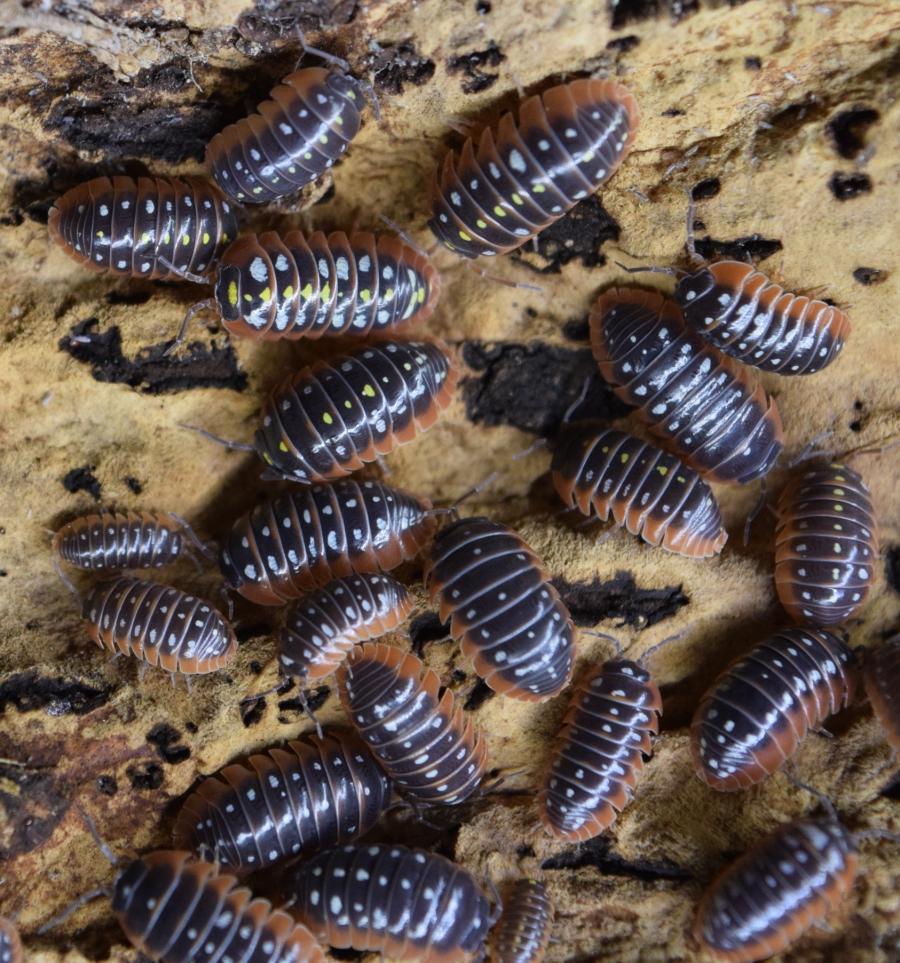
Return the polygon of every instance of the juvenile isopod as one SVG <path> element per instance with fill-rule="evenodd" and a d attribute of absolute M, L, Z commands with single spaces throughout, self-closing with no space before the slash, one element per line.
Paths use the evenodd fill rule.
<path fill-rule="evenodd" d="M 876 717 L 884 730 L 888 743 L 896 754 L 900 755 L 900 636 L 897 636 L 866 652 L 864 659 L 864 679 L 866 691 Z"/>
<path fill-rule="evenodd" d="M 544 957 L 551 938 L 554 912 L 545 884 L 533 879 L 518 879 L 503 891 L 503 912 L 491 932 L 489 941 L 490 959 L 495 963 L 541 963 Z"/>
<path fill-rule="evenodd" d="M 594 305 L 590 321 L 592 350 L 601 372 L 619 397 L 638 408 L 637 413 L 664 444 L 677 452 L 688 465 L 710 480 L 747 483 L 770 472 L 782 448 L 782 422 L 774 401 L 763 388 L 754 372 L 719 352 L 686 327 L 679 307 L 658 293 L 632 288 L 613 288 L 605 292 Z"/>
<path fill-rule="evenodd" d="M 629 90 L 614 81 L 580 79 L 554 87 L 521 103 L 517 119 L 507 112 L 494 130 L 484 129 L 476 150 L 472 138 L 467 139 L 458 158 L 450 151 L 433 181 L 431 231 L 452 251 L 467 257 L 502 254 L 518 248 L 595 191 L 615 172 L 632 148 L 639 120 L 637 105 Z"/>
<path fill-rule="evenodd" d="M 83 613 L 89 636 L 102 648 L 116 654 L 132 655 L 152 666 L 158 666 L 172 673 L 197 674 L 213 672 L 227 664 L 236 652 L 237 644 L 232 628 L 210 604 L 177 589 L 153 582 L 127 577 L 100 584 L 85 601 Z"/>
<path fill-rule="evenodd" d="M 49 236 L 73 259 L 93 271 L 153 279 L 175 279 L 185 272 L 201 276 L 211 272 L 223 250 L 237 235 L 238 225 L 234 209 L 213 184 L 198 178 L 134 178 L 118 176 L 97 178 L 72 188 L 57 200 L 49 215 Z"/>
<path fill-rule="evenodd" d="M 288 873 L 281 892 L 292 901 L 291 910 L 320 940 L 334 948 L 379 952 L 385 959 L 426 963 L 468 963 L 480 952 L 494 918 L 487 897 L 469 872 L 440 855 L 398 845 L 358 845 L 331 849 L 302 863 Z"/>
<path fill-rule="evenodd" d="M 784 628 L 728 667 L 703 698 L 694 715 L 691 728 L 691 746 L 696 772 L 709 786 L 720 791 L 742 790 L 763 780 L 781 768 L 795 753 L 809 729 L 818 729 L 827 718 L 851 702 L 855 691 L 855 661 L 852 651 L 840 638 L 824 630 L 809 628 Z"/>
<path fill-rule="evenodd" d="M 433 601 L 440 600 L 439 615 L 442 621 L 450 620 L 450 633 L 472 661 L 477 674 L 496 692 L 524 701 L 541 701 L 557 695 L 570 680 L 574 663 L 574 632 L 571 617 L 533 550 L 511 529 L 483 517 L 459 519 L 438 532 L 428 553 L 425 572 L 426 587 Z"/>
<path fill-rule="evenodd" d="M 23 963 L 23 953 L 21 941 L 16 926 L 8 919 L 0 917 L 0 963 Z"/>
<path fill-rule="evenodd" d="M 329 485 L 314 485 L 264 501 L 234 523 L 220 551 L 220 567 L 228 586 L 252 602 L 264 605 L 280 605 L 355 572 L 387 572 L 406 560 L 416 557 L 430 540 L 438 524 L 429 501 L 379 482 L 346 480 Z"/>
<path fill-rule="evenodd" d="M 353 840 L 371 830 L 391 801 L 391 784 L 367 748 L 353 735 L 332 731 L 322 738 L 313 736 L 250 756 L 245 764 L 231 764 L 203 781 L 182 806 L 174 831 L 175 846 L 191 850 L 237 872 L 255 871 L 292 858 L 305 857 L 324 848 Z"/>
<path fill-rule="evenodd" d="M 482 736 L 467 717 L 451 691 L 441 691 L 439 676 L 415 656 L 384 644 L 366 643 L 353 649 L 339 670 L 337 677 L 341 701 L 354 727 L 380 762 L 381 766 L 407 798 L 424 803 L 459 804 L 477 789 L 486 768 L 486 746 Z"/>
<path fill-rule="evenodd" d="M 844 465 L 831 463 L 806 469 L 788 483 L 778 502 L 775 559 L 775 583 L 778 596 L 786 611 L 795 621 L 827 626 L 845 622 L 863 605 L 870 591 L 878 548 L 877 527 L 869 490 L 860 475 Z"/>

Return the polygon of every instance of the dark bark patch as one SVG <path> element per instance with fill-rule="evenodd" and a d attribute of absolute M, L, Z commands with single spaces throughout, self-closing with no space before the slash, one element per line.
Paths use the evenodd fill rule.
<path fill-rule="evenodd" d="M 892 545 L 887 548 L 885 554 L 885 569 L 886 579 L 890 587 L 900 595 L 900 545 Z"/>
<path fill-rule="evenodd" d="M 721 183 L 719 179 L 715 177 L 711 177 L 700 181 L 694 185 L 691 191 L 691 196 L 694 201 L 709 199 L 718 195 L 721 188 Z"/>
<path fill-rule="evenodd" d="M 0 713 L 8 705 L 14 706 L 20 713 L 44 709 L 50 716 L 85 715 L 108 702 L 111 694 L 111 688 L 94 686 L 78 680 L 59 677 L 40 677 L 36 670 L 30 670 L 10 677 L 0 685 Z"/>
<path fill-rule="evenodd" d="M 618 572 L 614 578 L 604 581 L 597 578 L 590 582 L 571 583 L 559 577 L 553 581 L 577 626 L 590 626 L 606 619 L 621 619 L 621 625 L 636 626 L 646 628 L 674 615 L 690 601 L 683 591 L 681 585 L 658 588 L 642 588 L 637 585 L 633 575 L 627 572 Z"/>
<path fill-rule="evenodd" d="M 421 87 L 432 78 L 436 69 L 434 61 L 419 54 L 411 41 L 404 41 L 398 44 L 382 46 L 377 52 L 369 57 L 368 65 L 373 74 L 374 85 L 378 90 L 394 95 L 402 94 L 406 83 Z"/>
<path fill-rule="evenodd" d="M 137 764 L 127 767 L 126 772 L 133 788 L 137 790 L 156 790 L 162 786 L 164 779 L 164 773 L 162 768 L 158 763 L 152 762 Z"/>
<path fill-rule="evenodd" d="M 82 491 L 87 491 L 95 500 L 99 501 L 101 496 L 101 484 L 93 473 L 95 466 L 87 465 L 72 469 L 63 477 L 62 482 L 65 489 L 73 494 Z"/>
<path fill-rule="evenodd" d="M 586 841 L 545 860 L 541 863 L 541 868 L 547 870 L 572 870 L 587 867 L 597 868 L 603 875 L 621 876 L 650 881 L 672 881 L 692 879 L 693 875 L 689 870 L 668 860 L 651 861 L 645 860 L 627 861 L 612 850 L 610 840 L 604 835 Z"/>
<path fill-rule="evenodd" d="M 147 742 L 154 746 L 159 756 L 166 762 L 170 764 L 178 764 L 188 759 L 191 754 L 190 749 L 186 746 L 178 744 L 181 739 L 181 732 L 166 723 L 158 723 L 146 735 Z"/>
<path fill-rule="evenodd" d="M 871 178 L 866 174 L 858 172 L 851 173 L 835 172 L 828 182 L 828 186 L 835 198 L 840 201 L 845 201 L 872 191 L 873 186 Z"/>
<path fill-rule="evenodd" d="M 620 29 L 627 24 L 657 17 L 661 14 L 667 13 L 672 22 L 676 23 L 697 10 L 699 6 L 699 0 L 609 0 L 610 18 L 610 27 L 614 30 Z"/>
<path fill-rule="evenodd" d="M 768 258 L 783 248 L 782 242 L 777 239 L 767 239 L 758 234 L 754 234 L 727 241 L 714 239 L 710 237 L 698 238 L 695 243 L 697 252 L 707 260 L 729 259 L 750 262 L 758 262 Z"/>
<path fill-rule="evenodd" d="M 425 647 L 428 643 L 450 641 L 449 628 L 449 623 L 442 622 L 436 612 L 425 612 L 415 617 L 410 624 L 409 634 L 411 645 L 411 650 L 417 657 L 422 658 Z"/>
<path fill-rule="evenodd" d="M 580 202 L 567 214 L 540 232 L 535 239 L 511 254 L 511 258 L 523 264 L 538 274 L 559 274 L 563 266 L 576 259 L 585 267 L 596 267 L 606 263 L 606 258 L 601 252 L 601 246 L 608 241 L 618 241 L 620 234 L 620 226 L 605 210 L 598 197 L 592 196 Z M 543 264 L 531 263 L 536 256 Z"/>
<path fill-rule="evenodd" d="M 888 277 L 888 272 L 884 270 L 870 267 L 858 267 L 853 272 L 854 279 L 859 283 L 867 286 L 877 284 L 882 282 Z"/>
<path fill-rule="evenodd" d="M 836 152 L 843 158 L 853 161 L 865 148 L 868 129 L 880 119 L 879 111 L 865 105 L 856 105 L 834 115 L 825 125 L 826 134 Z"/>
<path fill-rule="evenodd" d="M 476 93 L 493 85 L 499 77 L 498 73 L 485 71 L 485 67 L 497 67 L 503 61 L 507 59 L 495 42 L 491 41 L 484 50 L 468 52 L 448 59 L 446 64 L 448 73 L 452 74 L 463 73 L 461 87 L 464 93 Z"/>

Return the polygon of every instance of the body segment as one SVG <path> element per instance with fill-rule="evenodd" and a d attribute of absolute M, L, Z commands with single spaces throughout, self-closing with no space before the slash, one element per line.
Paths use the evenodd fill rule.
<path fill-rule="evenodd" d="M 877 648 L 867 651 L 864 660 L 864 679 L 866 691 L 876 717 L 884 730 L 888 742 L 895 754 L 900 754 L 900 636 L 881 643 Z"/>

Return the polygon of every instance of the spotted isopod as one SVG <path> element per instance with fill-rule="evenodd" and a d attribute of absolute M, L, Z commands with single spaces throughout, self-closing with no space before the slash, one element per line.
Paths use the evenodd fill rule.
<path fill-rule="evenodd" d="M 656 436 L 680 455 L 688 465 L 711 480 L 747 483 L 770 472 L 782 448 L 782 422 L 777 408 L 754 372 L 719 352 L 686 327 L 679 307 L 658 293 L 632 288 L 613 288 L 605 292 L 594 305 L 590 320 L 592 350 L 603 376 L 624 401 L 639 408 L 637 413 Z"/>
<path fill-rule="evenodd" d="M 130 655 L 173 673 L 196 674 L 213 672 L 228 663 L 236 652 L 237 644 L 232 628 L 211 605 L 178 589 L 152 582 L 128 577 L 121 577 L 99 585 L 85 601 L 83 613 L 89 636 L 101 647 L 117 654 Z"/>
<path fill-rule="evenodd" d="M 636 662 L 616 658 L 588 671 L 575 687 L 557 739 L 551 762 L 538 795 L 540 817 L 547 830 L 558 839 L 580 841 L 594 837 L 608 829 L 631 800 L 646 757 L 651 754 L 662 711 L 661 696 L 648 671 Z"/>
<path fill-rule="evenodd" d="M 476 673 L 496 692 L 525 701 L 541 701 L 557 695 L 570 680 L 574 663 L 574 632 L 571 617 L 533 550 L 511 529 L 483 517 L 459 519 L 437 533 L 426 560 L 425 583 L 432 600 L 439 600 L 441 621 L 450 620 L 450 633 L 473 663 Z"/>
<path fill-rule="evenodd" d="M 580 79 L 554 87 L 521 103 L 517 120 L 510 112 L 504 115 L 495 130 L 485 129 L 476 148 L 471 138 L 467 139 L 458 158 L 452 150 L 446 157 L 433 180 L 431 229 L 439 241 L 454 252 L 470 258 L 508 253 L 533 237 L 595 191 L 615 172 L 632 148 L 639 120 L 637 105 L 629 90 L 614 81 Z"/>
<path fill-rule="evenodd" d="M 220 551 L 220 567 L 228 585 L 250 601 L 264 605 L 279 605 L 354 572 L 386 572 L 421 553 L 438 525 L 429 501 L 379 482 L 346 480 L 329 485 L 314 485 L 267 500 L 235 521 Z"/>
<path fill-rule="evenodd" d="M 630 533 L 640 536 L 648 543 L 689 558 L 705 558 L 720 553 L 727 539 L 715 495 L 705 481 L 676 457 L 622 431 L 602 428 L 589 422 L 579 422 L 565 428 L 555 448 L 551 469 L 553 483 L 562 501 L 587 516 L 607 520 L 611 512 L 616 525 L 626 527 Z"/>
<path fill-rule="evenodd" d="M 49 215 L 49 235 L 70 257 L 94 271 L 154 279 L 175 279 L 185 272 L 202 275 L 212 271 L 222 250 L 237 236 L 238 226 L 235 211 L 214 185 L 200 178 L 134 178 L 118 176 L 97 178 L 72 188 L 57 200 Z"/>
<path fill-rule="evenodd" d="M 812 467 L 800 473 L 788 483 L 778 502 L 775 559 L 775 583 L 778 596 L 786 611 L 796 621 L 828 626 L 846 621 L 863 605 L 870 591 L 878 548 L 877 527 L 869 491 L 861 476 L 844 465 L 832 463 Z"/>
<path fill-rule="evenodd" d="M 827 718 L 851 702 L 855 691 L 855 660 L 852 652 L 842 640 L 827 631 L 811 628 L 792 628 L 781 630 L 728 667 L 703 698 L 694 715 L 691 728 L 691 746 L 696 772 L 709 786 L 720 791 L 733 791 L 747 788 L 767 778 L 793 757 L 809 729 L 818 729 Z"/>
<path fill-rule="evenodd" d="M 324 173 L 342 156 L 360 128 L 361 86 L 342 69 L 308 66 L 285 77 L 271 92 L 269 99 L 259 104 L 256 112 L 230 125 L 211 139 L 206 150 L 205 164 L 219 187 L 233 200 L 242 204 L 264 204 L 292 194 Z"/>
<path fill-rule="evenodd" d="M 858 854 L 852 835 L 836 820 L 804 819 L 781 826 L 727 868 L 709 885 L 699 905 L 694 924 L 694 937 L 714 959 L 736 963 L 755 963 L 785 950 L 813 925 L 824 922 L 828 914 L 838 908 L 851 892 L 858 870 Z"/>
<path fill-rule="evenodd" d="M 486 744 L 450 690 L 442 692 L 439 677 L 416 657 L 397 648 L 377 643 L 365 643 L 353 649 L 338 671 L 338 683 L 341 701 L 352 723 L 397 787 L 409 799 L 424 803 L 459 804 L 477 789 L 486 768 Z"/>
<path fill-rule="evenodd" d="M 0 917 L 0 963 L 23 963 L 23 953 L 21 941 L 16 926 L 8 919 Z"/>
<path fill-rule="evenodd" d="M 327 677 L 335 671 L 356 644 L 378 638 L 393 630 L 406 619 L 413 607 L 413 601 L 406 587 L 385 574 L 360 573 L 334 581 L 294 602 L 286 609 L 284 624 L 279 634 L 279 665 L 282 676 L 300 678 L 304 684 Z"/>
<path fill-rule="evenodd" d="M 866 691 L 876 717 L 884 730 L 889 744 L 896 754 L 900 755 L 900 636 L 886 641 L 872 650 L 867 650 L 864 660 L 864 680 Z"/>
<path fill-rule="evenodd" d="M 253 871 L 359 838 L 371 829 L 391 802 L 391 786 L 368 749 L 353 735 L 331 731 L 321 738 L 314 735 L 249 757 L 246 763 L 229 765 L 203 781 L 184 803 L 174 829 L 175 846 L 189 849 L 239 872 Z"/>
<path fill-rule="evenodd" d="M 335 948 L 378 952 L 390 960 L 429 963 L 465 963 L 474 959 L 482 947 L 493 919 L 487 897 L 468 871 L 440 855 L 398 845 L 359 845 L 334 848 L 298 865 L 287 874 L 281 893 L 292 900 L 290 911 L 322 941 Z"/>
<path fill-rule="evenodd" d="M 504 890 L 502 914 L 490 934 L 490 959 L 496 963 L 541 963 L 544 957 L 551 938 L 554 914 L 545 884 L 533 879 L 518 879 Z"/>

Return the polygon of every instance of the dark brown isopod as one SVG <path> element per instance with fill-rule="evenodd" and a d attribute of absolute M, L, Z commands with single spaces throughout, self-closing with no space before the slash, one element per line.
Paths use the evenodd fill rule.
<path fill-rule="evenodd" d="M 324 963 L 325 958 L 321 948 L 308 929 L 280 910 L 273 910 L 268 900 L 256 899 L 230 875 L 219 875 L 214 865 L 194 860 L 188 852 L 160 851 L 132 861 L 116 879 L 111 905 L 128 939 L 141 953 L 164 963 L 222 963 L 227 959 L 244 963 Z"/>
<path fill-rule="evenodd" d="M 876 717 L 884 730 L 889 744 L 896 754 L 900 755 L 900 636 L 888 640 L 872 650 L 867 650 L 864 661 L 864 679 L 866 691 Z"/>
<path fill-rule="evenodd" d="M 21 941 L 16 926 L 8 919 L 0 917 L 0 963 L 23 963 L 23 953 Z"/>
<path fill-rule="evenodd" d="M 238 224 L 233 208 L 213 184 L 198 178 L 134 178 L 117 176 L 97 178 L 72 188 L 57 200 L 49 215 L 49 235 L 70 257 L 94 271 L 154 279 L 176 279 L 184 272 L 203 275 L 211 271 L 225 246 L 237 236 Z"/>
<path fill-rule="evenodd" d="M 366 337 L 396 332 L 407 325 L 424 320 L 433 313 L 440 290 L 440 276 L 429 260 L 394 236 L 363 233 L 304 234 L 294 230 L 282 237 L 273 232 L 245 235 L 228 247 L 222 256 L 216 274 L 213 300 L 192 308 L 191 316 L 201 307 L 215 307 L 229 333 L 257 340 L 339 337 Z"/>
<path fill-rule="evenodd" d="M 860 475 L 843 465 L 833 463 L 806 469 L 789 483 L 778 502 L 775 559 L 775 581 L 777 593 L 786 611 L 796 621 L 824 625 L 833 625 L 848 620 L 863 604 L 870 590 L 878 548 L 877 528 L 869 491 Z"/>
<path fill-rule="evenodd" d="M 644 757 L 651 755 L 654 737 L 658 734 L 662 703 L 659 691 L 646 669 L 631 660 L 613 659 L 590 671 L 576 686 L 558 736 L 551 763 L 539 793 L 538 802 L 541 819 L 547 830 L 557 838 L 575 842 L 591 838 L 608 829 L 633 796 L 635 787 L 644 765 Z"/>
<path fill-rule="evenodd" d="M 486 767 L 486 744 L 449 689 L 441 693 L 440 677 L 413 655 L 383 644 L 366 643 L 353 650 L 338 671 L 338 682 L 341 701 L 352 723 L 398 788 L 410 799 L 425 803 L 459 804 L 477 789 Z"/>
<path fill-rule="evenodd" d="M 174 562 L 180 555 L 184 546 L 182 532 L 186 530 L 185 522 L 179 517 L 168 513 L 152 512 L 139 512 L 116 513 L 104 511 L 79 517 L 65 524 L 53 535 L 52 550 L 59 559 L 79 568 L 90 570 L 110 570 L 159 568 Z"/>
<path fill-rule="evenodd" d="M 322 738 L 314 736 L 250 756 L 246 764 L 231 764 L 203 781 L 184 803 L 174 829 L 175 846 L 187 848 L 236 871 L 253 871 L 359 838 L 371 829 L 391 801 L 390 783 L 368 750 L 354 736 L 333 731 Z"/>
<path fill-rule="evenodd" d="M 332 360 L 315 362 L 275 388 L 263 408 L 261 423 L 255 437 L 254 448 L 273 472 L 293 481 L 307 484 L 341 478 L 408 442 L 431 427 L 452 399 L 459 372 L 445 346 L 434 342 L 386 342 L 365 346 Z"/>
<path fill-rule="evenodd" d="M 503 896 L 503 911 L 490 936 L 490 959 L 495 963 L 542 963 L 551 937 L 553 921 L 553 907 L 543 883 L 532 879 L 518 879 L 505 890 Z"/>
<path fill-rule="evenodd" d="M 379 482 L 347 480 L 330 485 L 313 485 L 263 502 L 235 522 L 225 540 L 220 555 L 220 566 L 228 585 L 250 601 L 264 605 L 279 605 L 354 572 L 386 572 L 420 553 L 438 525 L 430 502 Z"/>
<path fill-rule="evenodd" d="M 290 909 L 320 940 L 335 948 L 377 952 L 390 960 L 426 963 L 464 963 L 475 958 L 482 946 L 492 921 L 489 901 L 470 873 L 444 857 L 399 845 L 359 845 L 334 848 L 298 865 L 287 874 L 282 893 L 293 901 Z"/>
<path fill-rule="evenodd" d="M 809 729 L 819 728 L 826 718 L 851 702 L 855 689 L 853 653 L 845 643 L 827 631 L 810 628 L 791 628 L 780 631 L 728 667 L 703 698 L 694 715 L 691 732 L 691 746 L 696 771 L 707 784 L 720 791 L 735 791 L 754 785 L 777 771 L 794 755 Z"/>
<path fill-rule="evenodd" d="M 296 71 L 283 79 L 270 93 L 270 99 L 259 104 L 257 112 L 230 125 L 212 138 L 207 147 L 205 164 L 220 188 L 231 198 L 241 204 L 269 203 L 295 192 L 321 175 L 344 153 L 360 127 L 361 89 L 355 80 L 341 69 L 310 67 Z"/>
<path fill-rule="evenodd" d="M 450 151 L 433 181 L 430 229 L 450 250 L 467 257 L 502 254 L 516 249 L 598 189 L 613 174 L 632 148 L 639 119 L 637 105 L 629 90 L 614 81 L 580 79 L 551 88 L 539 96 L 528 97 L 520 106 L 517 120 L 510 112 L 503 116 L 495 130 L 485 128 L 476 149 L 471 138 L 467 139 L 459 157 Z"/>
<path fill-rule="evenodd" d="M 294 602 L 285 611 L 285 622 L 279 636 L 279 663 L 282 677 L 299 677 L 304 684 L 327 677 L 335 671 L 356 644 L 381 637 L 396 628 L 411 612 L 414 602 L 405 586 L 385 574 L 359 573 L 334 581 Z"/>
<path fill-rule="evenodd" d="M 620 398 L 638 407 L 638 414 L 665 445 L 677 451 L 686 463 L 711 480 L 746 483 L 764 475 L 772 468 L 782 448 L 782 423 L 775 403 L 765 391 L 754 372 L 717 351 L 685 326 L 679 306 L 656 292 L 630 288 L 613 288 L 604 293 L 593 307 L 590 321 L 592 349 L 602 374 Z"/>
<path fill-rule="evenodd" d="M 99 646 L 117 654 L 131 655 L 153 666 L 158 666 L 170 672 L 197 674 L 212 672 L 224 666 L 235 655 L 237 644 L 231 627 L 211 605 L 178 589 L 135 578 L 121 577 L 97 587 L 85 601 L 83 614 L 89 635 Z"/>
<path fill-rule="evenodd" d="M 624 432 L 600 428 L 588 421 L 567 427 L 555 448 L 551 469 L 553 482 L 560 497 L 569 507 L 577 508 L 586 516 L 607 520 L 611 512 L 616 524 L 641 537 L 651 545 L 691 558 L 705 558 L 720 553 L 727 539 L 718 505 L 712 490 L 700 476 L 677 458 Z"/>
<path fill-rule="evenodd" d="M 463 518 L 442 529 L 436 536 L 426 562 L 425 583 L 432 600 L 439 600 L 441 621 L 450 620 L 450 633 L 472 661 L 477 674 L 496 692 L 524 701 L 540 701 L 553 697 L 563 689 L 571 677 L 574 661 L 574 635 L 571 617 L 533 550 L 513 530 L 483 517 Z"/>
<path fill-rule="evenodd" d="M 804 819 L 782 826 L 723 871 L 708 887 L 698 908 L 694 926 L 694 937 L 714 959 L 734 963 L 755 963 L 785 950 L 812 926 L 823 923 L 830 912 L 838 908 L 851 892 L 858 870 L 858 855 L 852 837 L 842 825 L 834 820 Z"/>
<path fill-rule="evenodd" d="M 729 260 L 706 265 L 679 280 L 674 296 L 683 312 L 686 323 L 720 350 L 746 364 L 783 375 L 811 375 L 829 365 L 839 354 L 850 331 L 850 323 L 844 312 L 822 301 L 790 293 L 747 263 Z"/>

